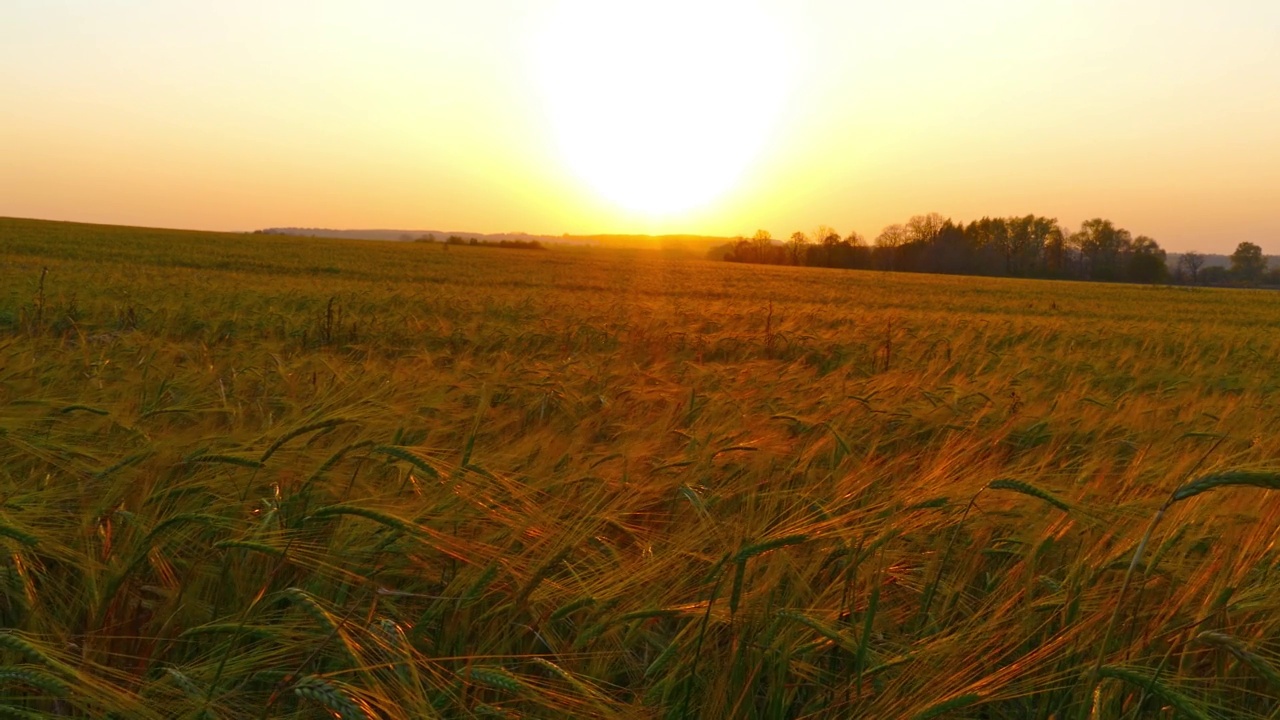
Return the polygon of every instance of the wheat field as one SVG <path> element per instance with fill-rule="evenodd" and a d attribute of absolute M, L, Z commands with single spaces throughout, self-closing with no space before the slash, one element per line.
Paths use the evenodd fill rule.
<path fill-rule="evenodd" d="M 1280 296 L 1262 292 L 965 278 L 714 263 L 655 252 L 551 249 L 547 252 L 166 231 L 0 219 L 0 718 L 241 718 L 1257 718 L 1280 717 L 1280 493 Z"/>

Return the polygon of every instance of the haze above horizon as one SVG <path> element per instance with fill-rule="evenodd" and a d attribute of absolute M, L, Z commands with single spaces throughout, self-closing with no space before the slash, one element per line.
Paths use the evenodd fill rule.
<path fill-rule="evenodd" d="M 824 224 L 874 237 L 882 227 L 931 210 L 959 220 L 1032 213 L 1055 217 L 1068 227 L 1098 216 L 1157 239 L 1167 250 L 1228 253 L 1242 240 L 1280 254 L 1280 4 L 1258 0 L 1220 4 L 1128 0 L 1030 3 L 990 0 L 961 4 L 933 0 L 889 6 L 810 0 L 600 2 L 488 0 L 473 2 L 274 3 L 119 0 L 111 2 L 14 0 L 0 28 L 0 151 L 0 215 L 220 230 L 272 227 L 454 227 L 486 232 L 740 235 L 765 227 L 778 236 Z"/>

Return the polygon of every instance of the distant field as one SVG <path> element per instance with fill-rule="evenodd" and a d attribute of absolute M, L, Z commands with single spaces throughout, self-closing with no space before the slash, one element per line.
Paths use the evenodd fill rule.
<path fill-rule="evenodd" d="M 1275 293 L 833 271 L 674 259 L 655 252 L 556 249 L 535 253 L 485 248 L 180 232 L 0 219 L 0 717 L 234 718 L 705 717 L 1030 718 L 1275 717 L 1280 681 L 1280 492 L 1280 392 L 1280 296 Z M 1153 527 L 1152 519 L 1176 487 L 1209 477 L 1181 493 Z"/>

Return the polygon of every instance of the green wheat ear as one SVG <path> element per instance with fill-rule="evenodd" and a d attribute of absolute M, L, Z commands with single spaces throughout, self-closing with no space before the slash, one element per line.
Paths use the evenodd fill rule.
<path fill-rule="evenodd" d="M 250 458 L 231 455 L 209 453 L 192 456 L 187 458 L 186 462 L 194 464 L 223 464 L 255 469 L 264 467 L 261 461 Z"/>
<path fill-rule="evenodd" d="M 253 640 L 270 640 L 278 637 L 277 633 L 270 628 L 234 623 L 214 623 L 192 627 L 185 630 L 177 636 L 181 639 L 186 639 L 209 635 L 227 634 L 234 635 L 240 635 Z"/>
<path fill-rule="evenodd" d="M 333 685 L 321 678 L 313 676 L 304 676 L 298 680 L 293 689 L 294 693 L 298 696 L 318 703 L 329 709 L 342 720 L 366 720 L 369 716 L 348 696 Z"/>
<path fill-rule="evenodd" d="M 583 697 L 591 700 L 600 708 L 607 708 L 607 699 L 589 685 L 581 680 L 577 676 L 555 663 L 540 657 L 533 657 L 532 661 L 563 680 Z"/>
<path fill-rule="evenodd" d="M 49 695 L 58 696 L 65 696 L 68 690 L 67 684 L 60 680 L 49 675 L 37 668 L 31 667 L 0 667 L 0 684 L 18 684 L 35 688 Z"/>
<path fill-rule="evenodd" d="M 310 515 L 311 519 L 321 519 L 329 517 L 348 515 L 364 518 L 401 532 L 413 533 L 417 530 L 411 523 L 386 513 L 374 509 L 340 504 L 321 508 Z"/>
<path fill-rule="evenodd" d="M 284 557 L 284 550 L 260 543 L 238 540 L 225 540 L 214 543 L 213 547 L 216 549 L 240 549 L 247 550 L 278 557 Z"/>
<path fill-rule="evenodd" d="M 68 414 L 79 411 L 101 416 L 106 416 L 110 414 L 107 410 L 85 405 L 76 404 L 67 406 L 58 411 L 61 414 Z"/>
<path fill-rule="evenodd" d="M 595 598 L 588 596 L 583 596 L 564 605 L 555 610 L 548 618 L 552 621 L 560 620 L 576 611 L 592 605 L 596 604 Z"/>
<path fill-rule="evenodd" d="M 1065 512 L 1069 512 L 1072 508 L 1069 504 L 1050 493 L 1025 482 L 1012 479 L 998 479 L 992 481 L 987 485 L 987 489 L 1000 490 L 1006 490 L 1037 498 Z"/>
<path fill-rule="evenodd" d="M 1226 650 L 1250 667 L 1275 687 L 1280 688 L 1280 673 L 1268 662 L 1250 650 L 1246 644 L 1239 639 L 1224 633 L 1209 631 L 1203 631 L 1196 636 L 1197 640 L 1206 644 Z"/>
<path fill-rule="evenodd" d="M 1230 471 L 1203 476 L 1179 487 L 1173 492 L 1172 501 L 1180 501 L 1220 487 L 1235 486 L 1249 486 L 1272 490 L 1280 490 L 1280 472 L 1272 471 Z"/>
<path fill-rule="evenodd" d="M 259 459 L 258 463 L 264 463 L 281 447 L 290 440 L 305 434 L 318 431 L 331 429 L 354 421 L 343 418 L 332 418 L 301 426 L 282 435 L 267 448 Z"/>
<path fill-rule="evenodd" d="M 752 557 L 783 547 L 804 543 L 809 539 L 808 535 L 802 534 L 796 534 L 763 541 L 744 547 L 735 555 L 734 560 L 738 562 L 744 561 Z"/>
<path fill-rule="evenodd" d="M 1153 673 L 1145 670 L 1141 672 L 1134 669 L 1117 666 L 1104 665 L 1096 671 L 1099 676 L 1121 680 L 1145 690 L 1155 696 L 1161 698 L 1180 713 L 1196 720 L 1210 720 L 1210 716 L 1189 698 L 1161 683 L 1153 677 Z"/>
<path fill-rule="evenodd" d="M 38 541 L 36 537 L 26 532 L 4 523 L 0 523 L 0 536 L 7 537 L 18 541 L 28 546 L 33 547 L 37 545 Z"/>
<path fill-rule="evenodd" d="M 930 720 L 941 716 L 951 711 L 967 707 L 973 704 L 979 700 L 980 696 L 976 694 L 965 694 L 935 704 L 927 708 L 923 711 L 912 716 L 912 720 Z"/>
<path fill-rule="evenodd" d="M 9 649 L 25 656 L 31 660 L 53 667 L 57 666 L 56 662 L 48 655 L 29 641 L 16 633 L 7 630 L 0 633 L 0 647 Z"/>
<path fill-rule="evenodd" d="M 678 640 L 673 640 L 649 665 L 644 672 L 644 678 L 651 679 L 662 673 L 679 652 L 680 646 Z"/>
<path fill-rule="evenodd" d="M 786 618 L 804 625 L 848 652 L 857 655 L 859 647 L 851 640 L 838 630 L 818 620 L 800 612 L 788 610 L 778 612 L 779 617 Z"/>
<path fill-rule="evenodd" d="M 173 683 L 181 689 L 189 697 L 198 699 L 204 696 L 205 691 L 201 689 L 187 676 L 175 668 L 169 667 L 164 670 Z"/>
<path fill-rule="evenodd" d="M 950 503 L 949 497 L 941 496 L 916 503 L 903 509 L 908 512 L 918 510 L 944 508 Z"/>
<path fill-rule="evenodd" d="M 0 717 L 7 718 L 13 718 L 17 720 L 43 720 L 49 716 L 28 711 L 15 707 L 7 705 L 0 705 Z"/>
<path fill-rule="evenodd" d="M 465 679 L 494 688 L 514 693 L 518 693 L 526 688 L 521 681 L 504 668 L 493 666 L 473 666 L 462 671 L 459 675 Z"/>
<path fill-rule="evenodd" d="M 379 446 L 372 448 L 371 453 L 386 455 L 408 463 L 433 479 L 439 480 L 442 474 L 424 458 L 404 448 L 396 446 Z"/>

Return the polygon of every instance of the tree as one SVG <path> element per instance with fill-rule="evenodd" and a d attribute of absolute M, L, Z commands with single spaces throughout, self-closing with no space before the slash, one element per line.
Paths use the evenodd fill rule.
<path fill-rule="evenodd" d="M 875 240 L 876 248 L 876 257 L 880 266 L 891 270 L 895 269 L 898 250 L 907 240 L 907 231 L 902 225 L 894 224 L 884 228 Z"/>
<path fill-rule="evenodd" d="M 766 230 L 758 229 L 751 239 L 752 244 L 755 251 L 755 257 L 754 262 L 764 263 L 769 262 L 770 258 L 773 241 L 772 235 Z"/>
<path fill-rule="evenodd" d="M 814 230 L 813 237 L 813 241 L 818 244 L 825 245 L 830 245 L 839 241 L 840 237 L 838 232 L 833 228 L 827 225 L 820 225 Z"/>
<path fill-rule="evenodd" d="M 1218 285 L 1225 284 L 1229 279 L 1229 272 L 1227 268 L 1220 266 L 1206 266 L 1200 270 L 1199 275 L 1200 280 L 1203 284 L 1210 285 Z"/>
<path fill-rule="evenodd" d="M 728 252 L 724 254 L 724 259 L 733 262 L 754 262 L 754 247 L 751 240 L 738 235 L 733 241 Z"/>
<path fill-rule="evenodd" d="M 1139 236 L 1132 241 L 1128 265 L 1128 276 L 1133 282 L 1154 283 L 1167 279 L 1168 271 L 1166 260 L 1166 253 L 1153 238 L 1145 236 Z"/>
<path fill-rule="evenodd" d="M 903 226 L 899 224 L 894 224 L 884 228 L 875 240 L 876 247 L 885 248 L 896 248 L 903 244 L 907 238 L 906 232 Z"/>
<path fill-rule="evenodd" d="M 1055 219 L 1050 219 L 1051 226 L 1048 230 L 1043 247 L 1044 265 L 1045 274 L 1051 277 L 1061 277 L 1067 272 L 1071 257 L 1067 244 L 1067 234 Z"/>
<path fill-rule="evenodd" d="M 810 236 L 812 241 L 817 247 L 816 251 L 812 254 L 815 264 L 830 267 L 834 265 L 835 249 L 840 239 L 838 232 L 828 225 L 820 225 L 815 228 Z"/>
<path fill-rule="evenodd" d="M 1250 242 L 1241 242 L 1231 257 L 1231 271 L 1238 279 L 1251 284 L 1256 284 L 1261 278 L 1267 267 L 1267 260 L 1263 255 L 1260 246 Z"/>
<path fill-rule="evenodd" d="M 990 267 L 990 262 L 980 263 L 986 266 L 983 270 L 984 274 L 1013 274 L 1013 260 L 1015 248 L 1011 232 L 1011 222 L 1003 218 L 994 218 L 985 217 L 970 224 L 969 233 L 973 240 L 973 244 L 988 259 L 995 257 L 1001 258 L 1002 268 Z"/>
<path fill-rule="evenodd" d="M 1011 220 L 1012 257 L 1015 274 L 1020 275 L 1038 274 L 1040 266 L 1044 263 L 1047 246 L 1059 236 L 1059 232 L 1056 218 L 1028 215 L 1022 218 Z"/>
<path fill-rule="evenodd" d="M 931 243 L 938 237 L 946 220 L 943 216 L 935 212 L 914 216 L 907 222 L 906 227 L 907 242 L 926 244 Z"/>
<path fill-rule="evenodd" d="M 1197 284 L 1199 280 L 1199 273 L 1205 262 L 1205 256 L 1201 253 L 1193 250 L 1182 254 L 1179 258 L 1178 263 L 1179 269 L 1187 275 L 1192 284 Z"/>
<path fill-rule="evenodd" d="M 828 265 L 835 267 L 850 268 L 867 267 L 870 255 L 865 239 L 857 231 L 851 231 L 847 236 L 836 243 L 828 250 L 826 260 Z"/>
<path fill-rule="evenodd" d="M 797 231 L 792 234 L 787 245 L 793 266 L 802 264 L 801 260 L 805 256 L 807 246 L 809 243 L 807 236 L 802 232 Z"/>
<path fill-rule="evenodd" d="M 923 260 L 922 268 L 929 272 L 953 274 L 973 274 L 979 271 L 973 244 L 963 225 L 948 220 L 944 222 L 930 248 L 928 254 Z"/>
<path fill-rule="evenodd" d="M 1115 227 L 1110 220 L 1095 218 L 1082 223 L 1080 231 L 1072 235 L 1071 242 L 1076 246 L 1087 261 L 1088 278 L 1095 280 L 1121 280 L 1124 267 L 1124 259 L 1130 251 L 1132 242 L 1130 233 L 1126 230 Z"/>

